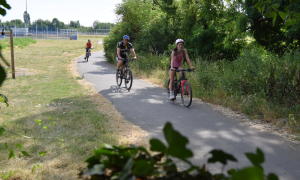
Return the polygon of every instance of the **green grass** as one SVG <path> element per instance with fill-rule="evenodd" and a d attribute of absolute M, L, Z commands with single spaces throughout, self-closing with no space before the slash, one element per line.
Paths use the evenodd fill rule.
<path fill-rule="evenodd" d="M 35 42 L 37 41 L 31 38 L 14 38 L 14 46 L 16 47 L 23 48 L 31 44 L 37 43 Z M 1 40 L 0 39 L 0 44 L 2 48 L 3 49 L 4 49 L 10 46 L 10 40 L 8 37 L 7 39 Z"/>
<path fill-rule="evenodd" d="M 8 78 L 0 89 L 0 92 L 8 97 L 9 101 L 9 108 L 1 104 L 0 114 L 0 125 L 4 126 L 7 130 L 0 140 L 0 144 L 8 143 L 9 148 L 15 149 L 18 144 L 23 144 L 24 148 L 30 155 L 30 157 L 18 157 L 7 161 L 8 153 L 0 146 L 0 177 L 4 179 L 8 179 L 12 177 L 21 177 L 22 180 L 29 179 L 33 179 L 38 180 L 43 179 L 75 179 L 78 172 L 78 168 L 82 167 L 84 160 L 93 149 L 104 143 L 116 144 L 116 139 L 112 132 L 111 127 L 112 120 L 99 111 L 99 105 L 94 101 L 90 91 L 87 90 L 80 85 L 70 71 L 70 64 L 72 60 L 85 52 L 84 46 L 88 38 L 94 42 L 95 50 L 99 50 L 103 47 L 96 43 L 99 40 L 88 36 L 77 41 L 61 40 L 39 40 L 35 43 L 25 47 L 24 42 L 17 42 L 23 45 L 15 49 L 16 65 L 17 71 L 20 69 L 25 72 L 25 76 L 18 76 L 15 80 Z M 9 49 L 5 49 L 3 54 L 9 59 Z"/>

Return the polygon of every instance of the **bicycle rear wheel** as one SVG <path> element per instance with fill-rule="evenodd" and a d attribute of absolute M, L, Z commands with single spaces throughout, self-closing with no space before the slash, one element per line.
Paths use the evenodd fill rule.
<path fill-rule="evenodd" d="M 132 87 L 133 79 L 132 73 L 130 69 L 127 69 L 125 73 L 124 74 L 125 86 L 128 91 L 130 91 L 131 87 Z"/>
<path fill-rule="evenodd" d="M 182 85 L 180 92 L 181 90 L 181 96 L 182 104 L 186 107 L 190 107 L 192 103 L 192 88 L 189 82 L 185 81 L 187 82 L 184 82 L 183 87 Z"/>
<path fill-rule="evenodd" d="M 122 70 L 118 69 L 116 73 L 116 78 L 117 86 L 121 87 L 119 86 L 121 86 L 123 77 L 122 76 Z"/>

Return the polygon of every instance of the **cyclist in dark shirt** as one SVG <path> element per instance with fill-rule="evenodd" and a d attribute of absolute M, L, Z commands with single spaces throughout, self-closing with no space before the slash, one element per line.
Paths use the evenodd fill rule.
<path fill-rule="evenodd" d="M 131 43 L 129 43 L 129 39 L 130 39 L 128 35 L 124 35 L 122 41 L 118 42 L 117 47 L 117 67 L 118 69 L 122 68 L 122 67 L 124 63 L 127 59 L 128 58 L 127 55 L 131 53 L 133 55 L 133 59 L 136 59 L 136 54 L 133 47 Z"/>

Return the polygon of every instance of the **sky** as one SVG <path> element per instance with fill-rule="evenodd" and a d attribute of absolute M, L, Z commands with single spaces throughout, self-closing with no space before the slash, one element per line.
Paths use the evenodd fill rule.
<path fill-rule="evenodd" d="M 31 22 L 32 22 L 38 19 L 48 20 L 52 20 L 53 18 L 57 18 L 61 21 L 68 23 L 72 20 L 79 20 L 81 25 L 88 26 L 92 26 L 93 22 L 97 20 L 101 22 L 111 22 L 113 23 L 117 21 L 117 17 L 114 12 L 117 4 L 121 3 L 122 0 L 28 0 L 28 13 L 30 14 Z M 6 0 L 11 5 L 12 9 L 8 10 L 6 16 L 0 18 L 2 22 L 14 19 L 23 19 L 23 14 L 26 8 L 26 0 Z"/>

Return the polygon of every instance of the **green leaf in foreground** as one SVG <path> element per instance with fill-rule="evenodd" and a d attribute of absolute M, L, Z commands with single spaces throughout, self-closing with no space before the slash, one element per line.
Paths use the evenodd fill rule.
<path fill-rule="evenodd" d="M 279 180 L 278 176 L 276 174 L 272 173 L 270 173 L 269 175 L 268 173 L 267 180 Z"/>
<path fill-rule="evenodd" d="M 125 165 L 120 175 L 120 180 L 126 180 L 131 179 L 130 176 L 131 178 L 133 164 L 133 160 L 134 159 L 130 158 Z"/>
<path fill-rule="evenodd" d="M 256 153 L 245 153 L 246 156 L 254 166 L 262 167 L 261 166 L 261 164 L 265 161 L 263 152 L 258 148 L 256 149 Z"/>
<path fill-rule="evenodd" d="M 254 167 L 250 167 L 244 168 L 235 172 L 232 176 L 233 177 L 229 180 L 264 180 L 264 176 L 263 169 L 255 166 Z"/>
<path fill-rule="evenodd" d="M 161 152 L 165 153 L 167 148 L 163 142 L 162 142 L 158 139 L 154 139 L 156 138 L 152 139 L 151 138 L 150 143 L 151 147 L 150 148 L 151 150 L 157 152 Z"/>
<path fill-rule="evenodd" d="M 154 166 L 152 162 L 147 160 L 143 160 L 143 159 L 141 160 L 137 160 L 134 162 L 133 169 L 133 174 L 137 176 L 141 176 L 143 177 L 152 175 L 152 174 L 154 171 Z"/>
<path fill-rule="evenodd" d="M 169 146 L 166 153 L 177 158 L 181 159 L 185 159 L 193 157 L 193 154 L 191 150 L 186 147 L 188 143 L 188 139 L 184 136 L 180 134 L 177 130 L 174 129 L 171 123 L 167 122 L 164 127 L 163 130 L 165 138 Z"/>
<path fill-rule="evenodd" d="M 209 152 L 213 156 L 208 159 L 208 163 L 214 163 L 219 162 L 223 164 L 224 165 L 226 165 L 228 162 L 229 161 L 237 162 L 237 159 L 232 155 L 225 152 L 221 150 L 213 150 Z"/>

